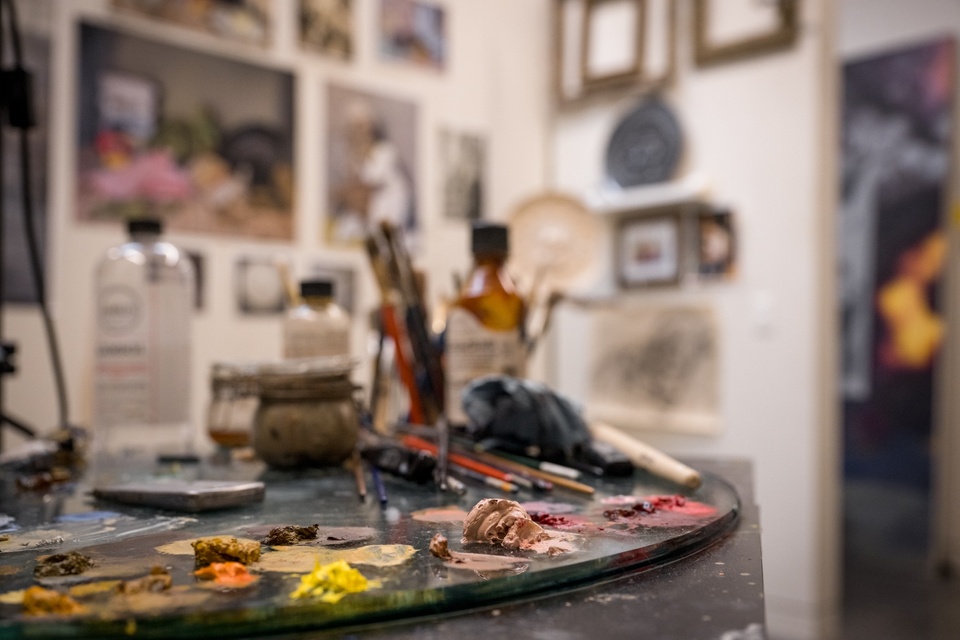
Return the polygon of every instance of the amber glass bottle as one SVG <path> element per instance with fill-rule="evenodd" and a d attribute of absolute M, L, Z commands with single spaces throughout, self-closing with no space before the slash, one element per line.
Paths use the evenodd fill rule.
<path fill-rule="evenodd" d="M 504 268 L 508 253 L 508 228 L 502 224 L 478 223 L 473 226 L 472 243 L 474 265 L 448 315 L 446 335 L 446 408 L 449 421 L 454 424 L 462 424 L 466 422 L 460 397 L 462 390 L 471 380 L 485 375 L 500 374 L 520 377 L 524 374 L 525 352 L 523 342 L 525 306 Z"/>

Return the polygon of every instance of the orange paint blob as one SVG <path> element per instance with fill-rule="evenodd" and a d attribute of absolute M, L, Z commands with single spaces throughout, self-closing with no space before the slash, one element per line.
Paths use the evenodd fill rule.
<path fill-rule="evenodd" d="M 215 562 L 195 571 L 194 575 L 199 578 L 205 580 L 212 580 L 216 585 L 233 588 L 243 588 L 257 581 L 258 577 L 251 574 L 243 564 L 236 562 Z"/>

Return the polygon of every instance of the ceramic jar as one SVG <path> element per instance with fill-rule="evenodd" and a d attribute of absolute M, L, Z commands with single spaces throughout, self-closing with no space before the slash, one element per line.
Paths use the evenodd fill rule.
<path fill-rule="evenodd" d="M 353 452 L 357 442 L 359 419 L 353 397 L 354 388 L 348 376 L 352 363 L 341 358 L 317 358 L 262 366 L 259 378 L 259 406 L 254 420 L 253 445 L 256 452 L 267 464 L 276 467 L 322 466 L 339 464 Z"/>

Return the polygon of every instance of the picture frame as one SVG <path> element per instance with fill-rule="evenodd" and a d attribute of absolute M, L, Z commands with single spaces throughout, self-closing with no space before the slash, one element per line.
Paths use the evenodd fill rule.
<path fill-rule="evenodd" d="M 586 89 L 633 81 L 642 72 L 644 56 L 643 33 L 645 21 L 645 0 L 585 0 L 585 12 L 581 33 L 582 42 L 580 60 L 582 82 Z M 607 36 L 602 39 L 598 37 L 601 32 Z"/>
<path fill-rule="evenodd" d="M 712 279 L 730 277 L 735 273 L 737 250 L 737 238 L 735 221 L 733 212 L 729 209 L 721 207 L 704 207 L 696 217 L 696 232 L 695 237 L 696 245 L 697 275 L 704 279 Z"/>
<path fill-rule="evenodd" d="M 762 3 L 751 0 L 694 0 L 694 55 L 696 66 L 703 67 L 721 64 L 787 49 L 793 46 L 799 34 L 799 18 L 800 0 L 778 0 Z"/>
<path fill-rule="evenodd" d="M 554 92 L 560 105 L 575 104 L 614 90 L 639 92 L 658 90 L 670 85 L 675 77 L 677 8 L 675 0 L 555 0 L 553 13 L 554 31 Z M 607 23 L 623 27 L 618 38 L 597 38 L 597 34 Z"/>
<path fill-rule="evenodd" d="M 623 289 L 673 285 L 679 282 L 684 266 L 683 217 L 681 208 L 665 208 L 627 216 L 620 219 L 616 226 L 615 248 L 617 281 Z"/>

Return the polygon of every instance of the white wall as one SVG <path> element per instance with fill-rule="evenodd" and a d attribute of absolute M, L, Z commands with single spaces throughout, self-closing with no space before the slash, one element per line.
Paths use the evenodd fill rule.
<path fill-rule="evenodd" d="M 825 175 L 823 130 L 827 95 L 824 52 L 831 44 L 822 2 L 804 1 L 799 45 L 791 51 L 703 70 L 692 67 L 690 15 L 681 10 L 678 82 L 666 97 L 675 109 L 686 133 L 686 170 L 702 175 L 712 185 L 711 199 L 731 204 L 738 218 L 740 262 L 734 282 L 628 294 L 629 301 L 640 304 L 695 302 L 713 305 L 719 320 L 722 433 L 712 438 L 637 431 L 647 442 L 675 453 L 749 457 L 754 463 L 761 516 L 767 610 L 771 638 L 822 638 L 821 620 L 836 606 L 820 567 L 821 528 L 830 517 L 831 504 L 821 504 L 821 374 L 823 370 L 821 271 L 824 259 L 822 198 Z M 617 118 L 634 103 L 630 100 L 566 110 L 558 116 L 554 160 L 556 186 L 577 194 L 598 183 L 602 175 L 603 151 Z M 585 401 L 588 343 L 574 337 L 587 334 L 588 311 L 566 309 L 556 331 L 557 386 Z M 615 290 L 609 274 L 587 288 L 593 294 Z"/>
<path fill-rule="evenodd" d="M 204 253 L 208 270 L 206 307 L 195 322 L 192 413 L 198 428 L 203 429 L 210 363 L 217 360 L 254 360 L 278 358 L 280 351 L 280 318 L 243 316 L 236 313 L 233 292 L 233 260 L 246 253 L 291 255 L 303 270 L 318 256 L 358 269 L 360 309 L 371 309 L 377 298 L 363 252 L 328 248 L 321 239 L 325 197 L 325 84 L 333 82 L 415 102 L 419 107 L 419 205 L 425 232 L 424 252 L 419 261 L 428 272 L 432 296 L 450 292 L 452 269 L 465 270 L 470 260 L 467 225 L 442 219 L 439 209 L 438 132 L 442 126 L 484 134 L 488 140 L 488 214 L 502 219 L 511 205 L 544 186 L 549 124 L 548 7 L 547 0 L 460 2 L 439 0 L 447 9 L 449 51 L 447 68 L 442 74 L 379 62 L 375 52 L 376 1 L 356 0 L 355 61 L 343 63 L 300 51 L 296 41 L 296 0 L 275 0 L 276 43 L 265 51 L 228 43 L 191 31 L 111 12 L 109 0 L 70 0 L 43 11 L 26 9 L 31 27 L 51 30 L 54 52 L 50 166 L 48 278 L 49 298 L 60 334 L 73 422 L 88 424 L 91 416 L 93 309 L 93 268 L 105 249 L 125 238 L 120 225 L 78 224 L 74 213 L 76 99 L 77 21 L 84 17 L 150 38 L 286 70 L 295 73 L 296 239 L 292 244 L 184 233 L 170 234 L 174 242 Z M 55 401 L 48 357 L 36 308 L 12 306 L 6 311 L 4 336 L 19 343 L 21 353 L 20 372 L 6 384 L 6 406 L 45 432 L 56 426 Z M 360 355 L 365 347 L 365 333 L 356 330 L 354 349 Z M 362 366 L 357 379 L 369 379 Z"/>
<path fill-rule="evenodd" d="M 944 286 L 948 336 L 944 363 L 941 369 L 937 399 L 940 403 L 934 441 L 935 509 L 933 561 L 949 560 L 955 568 L 960 566 L 960 482 L 960 430 L 956 427 L 960 414 L 960 400 L 951 386 L 960 376 L 960 325 L 960 296 L 957 292 L 960 285 L 960 239 L 956 217 L 952 214 L 949 229 L 951 246 Z M 905 3 L 894 0 L 843 0 L 837 21 L 839 64 L 843 60 L 886 51 L 946 36 L 960 39 L 960 4 L 952 0 L 915 0 Z M 960 175 L 960 163 L 956 159 L 955 148 L 951 203 L 956 203 L 956 177 Z M 960 106 L 960 83 L 958 83 L 954 109 Z"/>

